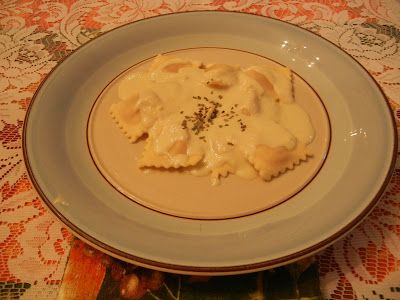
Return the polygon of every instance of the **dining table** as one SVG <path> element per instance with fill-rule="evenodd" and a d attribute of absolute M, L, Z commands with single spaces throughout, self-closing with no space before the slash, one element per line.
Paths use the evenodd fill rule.
<path fill-rule="evenodd" d="M 293 24 L 312 32 L 335 44 L 350 55 L 364 67 L 383 91 L 392 110 L 397 129 L 400 125 L 400 1 L 395 0 L 156 0 L 3 0 L 0 4 L 0 246 L 0 299 L 265 299 L 400 299 L 400 165 L 396 164 L 390 180 L 378 203 L 363 221 L 341 238 L 314 254 L 300 260 L 265 270 L 220 276 L 192 274 L 176 274 L 129 263 L 109 255 L 79 239 L 50 211 L 33 185 L 25 164 L 23 148 L 23 134 L 25 117 L 35 93 L 48 74 L 79 47 L 111 30 L 136 21 L 161 15 L 192 11 L 231 11 L 277 19 Z"/>

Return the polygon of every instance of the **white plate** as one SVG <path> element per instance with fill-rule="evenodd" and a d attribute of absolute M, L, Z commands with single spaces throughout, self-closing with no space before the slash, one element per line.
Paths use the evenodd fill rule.
<path fill-rule="evenodd" d="M 53 70 L 36 94 L 27 114 L 24 131 L 24 154 L 29 173 L 36 188 L 50 209 L 74 232 L 89 243 L 116 257 L 144 266 L 180 273 L 203 274 L 221 274 L 244 273 L 281 265 L 311 254 L 332 243 L 359 223 L 373 208 L 387 183 L 394 165 L 397 140 L 392 114 L 383 93 L 367 72 L 351 57 L 329 42 L 308 31 L 277 20 L 239 13 L 217 12 L 191 12 L 156 17 L 123 26 L 99 37 L 81 47 Z M 90 155 L 86 132 L 90 112 L 97 98 L 108 83 L 129 67 L 159 53 L 198 47 L 221 47 L 246 51 L 266 57 L 289 67 L 302 77 L 319 95 L 328 113 L 331 125 L 331 142 L 329 154 L 317 176 L 303 189 L 288 200 L 272 208 L 250 215 L 230 219 L 206 220 L 182 218 L 161 213 L 130 200 L 108 183 L 98 170 Z"/>

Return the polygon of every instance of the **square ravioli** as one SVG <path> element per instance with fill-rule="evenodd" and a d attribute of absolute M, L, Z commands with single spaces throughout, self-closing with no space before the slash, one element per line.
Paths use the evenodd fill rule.
<path fill-rule="evenodd" d="M 138 162 L 140 168 L 178 169 L 196 175 L 209 175 L 213 184 L 219 183 L 220 178 L 226 177 L 230 174 L 249 179 L 260 177 L 267 182 L 307 161 L 312 155 L 308 145 L 313 141 L 315 133 L 309 116 L 295 101 L 293 91 L 293 76 L 288 68 L 277 65 L 271 68 L 263 66 L 253 66 L 245 68 L 234 65 L 201 62 L 164 55 L 157 55 L 148 70 L 135 75 L 131 73 L 124 78 L 119 101 L 110 106 L 110 113 L 117 125 L 131 142 L 135 142 L 146 133 L 145 148 Z"/>

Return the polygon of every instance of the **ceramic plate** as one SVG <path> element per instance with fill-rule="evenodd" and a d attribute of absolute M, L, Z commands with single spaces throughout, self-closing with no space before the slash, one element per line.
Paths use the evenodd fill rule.
<path fill-rule="evenodd" d="M 370 75 L 351 57 L 329 42 L 303 29 L 277 20 L 239 13 L 219 12 L 190 12 L 150 18 L 121 27 L 99 37 L 81 47 L 55 68 L 38 90 L 27 113 L 24 131 L 24 155 L 32 181 L 49 208 L 78 236 L 94 246 L 118 258 L 147 267 L 180 273 L 219 275 L 250 272 L 284 264 L 314 253 L 338 239 L 361 221 L 375 205 L 388 181 L 394 165 L 397 143 L 393 118 L 385 97 Z M 310 115 L 317 133 L 312 147 L 315 155 L 309 162 L 269 183 L 258 180 L 249 181 L 231 176 L 213 188 L 206 177 L 195 177 L 175 172 L 157 172 L 144 173 L 135 166 L 142 144 L 129 144 L 113 123 L 108 113 L 114 86 L 127 70 L 145 67 L 148 60 L 160 53 L 167 53 L 214 62 L 236 63 L 245 66 L 258 63 L 286 65 L 294 71 L 296 98 Z"/>

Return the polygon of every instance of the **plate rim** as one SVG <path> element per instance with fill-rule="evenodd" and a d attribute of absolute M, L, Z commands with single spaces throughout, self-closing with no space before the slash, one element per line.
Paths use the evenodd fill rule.
<path fill-rule="evenodd" d="M 333 42 L 322 36 L 314 32 L 295 24 L 268 16 L 259 15 L 238 11 L 228 11 L 196 10 L 194 11 L 174 12 L 161 15 L 153 16 L 130 22 L 114 28 L 99 35 L 73 50 L 66 56 L 61 59 L 57 64 L 45 77 L 41 82 L 33 95 L 25 115 L 22 136 L 22 148 L 24 162 L 31 182 L 33 186 L 51 213 L 57 217 L 73 234 L 99 250 L 117 258 L 137 265 L 169 272 L 184 274 L 215 275 L 225 275 L 247 273 L 271 268 L 286 264 L 314 254 L 329 246 L 341 238 L 362 222 L 379 202 L 380 198 L 385 190 L 391 179 L 396 164 L 398 144 L 397 127 L 389 101 L 382 88 L 376 80 L 360 62 Z M 44 85 L 53 73 L 59 66 L 63 64 L 80 49 L 86 47 L 105 34 L 110 34 L 114 31 L 140 22 L 144 22 L 150 19 L 163 18 L 175 15 L 188 14 L 220 14 L 243 15 L 263 19 L 267 18 L 270 21 L 288 25 L 309 33 L 325 41 L 345 55 L 358 65 L 372 81 L 377 88 L 384 100 L 385 106 L 389 113 L 392 127 L 393 146 L 390 164 L 384 180 L 376 193 L 365 208 L 353 219 L 347 224 L 326 238 L 315 244 L 296 252 L 273 259 L 254 263 L 240 265 L 226 266 L 195 266 L 183 265 L 161 262 L 136 256 L 125 252 L 105 243 L 100 241 L 69 221 L 52 203 L 47 197 L 41 188 L 36 179 L 30 163 L 27 147 L 27 126 L 31 110 L 39 93 Z"/>

